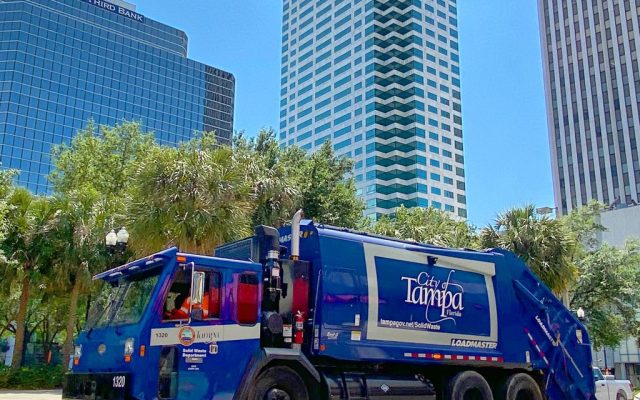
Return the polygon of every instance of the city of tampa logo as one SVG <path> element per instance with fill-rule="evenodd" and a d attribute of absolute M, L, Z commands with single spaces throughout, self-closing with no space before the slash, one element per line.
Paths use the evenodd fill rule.
<path fill-rule="evenodd" d="M 451 321 L 456 325 L 456 318 L 462 317 L 462 311 L 464 310 L 463 301 L 464 290 L 462 286 L 456 283 L 451 282 L 451 276 L 455 271 L 451 270 L 447 276 L 446 281 L 435 277 L 426 272 L 421 272 L 414 278 L 401 276 L 401 280 L 406 282 L 407 286 L 405 303 L 416 305 L 420 305 L 425 307 L 425 318 L 428 324 L 437 324 L 447 321 Z M 429 314 L 431 310 L 436 310 L 438 316 L 431 321 Z"/>
<path fill-rule="evenodd" d="M 184 346 L 189 346 L 195 341 L 196 335 L 194 329 L 188 326 L 185 326 L 180 329 L 178 333 L 178 338 L 180 343 Z"/>

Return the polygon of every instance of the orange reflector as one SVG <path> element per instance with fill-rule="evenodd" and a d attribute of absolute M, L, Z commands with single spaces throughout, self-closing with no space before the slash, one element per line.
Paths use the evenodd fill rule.
<path fill-rule="evenodd" d="M 130 362 L 131 360 L 131 355 L 125 355 L 124 358 L 125 362 Z"/>
<path fill-rule="evenodd" d="M 326 350 L 326 346 L 323 344 L 321 345 L 320 346 L 320 351 L 322 351 Z"/>
<path fill-rule="evenodd" d="M 437 360 L 442 359 L 442 355 L 440 354 L 434 354 L 433 353 L 432 358 Z"/>
<path fill-rule="evenodd" d="M 144 357 L 146 348 L 145 345 L 141 345 L 140 348 L 140 356 L 143 357 Z"/>
<path fill-rule="evenodd" d="M 73 364 L 77 366 L 79 363 L 79 358 L 74 358 Z"/>
<path fill-rule="evenodd" d="M 184 256 L 178 255 L 177 257 L 177 261 L 180 262 L 186 262 L 186 256 Z"/>

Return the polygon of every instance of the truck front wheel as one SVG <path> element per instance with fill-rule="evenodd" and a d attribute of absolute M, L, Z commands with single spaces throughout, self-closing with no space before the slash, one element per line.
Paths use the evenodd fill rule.
<path fill-rule="evenodd" d="M 518 374 L 511 375 L 505 382 L 501 389 L 499 400 L 542 400 L 543 398 L 540 388 L 534 379 L 526 373 L 516 373 Z"/>
<path fill-rule="evenodd" d="M 489 385 L 482 375 L 474 371 L 465 371 L 457 374 L 450 379 L 447 389 L 447 395 L 445 398 L 452 400 L 493 400 L 493 396 Z"/>
<path fill-rule="evenodd" d="M 249 400 L 309 400 L 309 395 L 303 380 L 293 369 L 283 366 L 278 366 L 268 369 L 261 373 L 258 378 L 248 397 Z"/>

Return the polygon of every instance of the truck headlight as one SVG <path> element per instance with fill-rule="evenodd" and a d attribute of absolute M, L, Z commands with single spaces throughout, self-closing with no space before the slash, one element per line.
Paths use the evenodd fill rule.
<path fill-rule="evenodd" d="M 129 338 L 125 340 L 124 348 L 124 352 L 125 360 L 129 362 L 130 358 L 134 351 L 134 340 L 133 338 Z"/>
<path fill-rule="evenodd" d="M 82 345 L 75 345 L 74 349 L 73 358 L 72 356 L 73 361 L 73 365 L 79 365 L 79 361 L 81 356 L 82 356 Z M 71 363 L 71 360 L 68 361 Z"/>

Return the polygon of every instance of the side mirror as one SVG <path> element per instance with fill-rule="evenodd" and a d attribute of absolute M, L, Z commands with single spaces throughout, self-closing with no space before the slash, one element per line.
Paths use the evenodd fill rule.
<path fill-rule="evenodd" d="M 192 319 L 197 320 L 203 320 L 203 303 L 204 295 L 205 277 L 205 273 L 200 271 L 194 271 L 192 274 L 192 281 L 190 299 L 190 315 Z"/>

